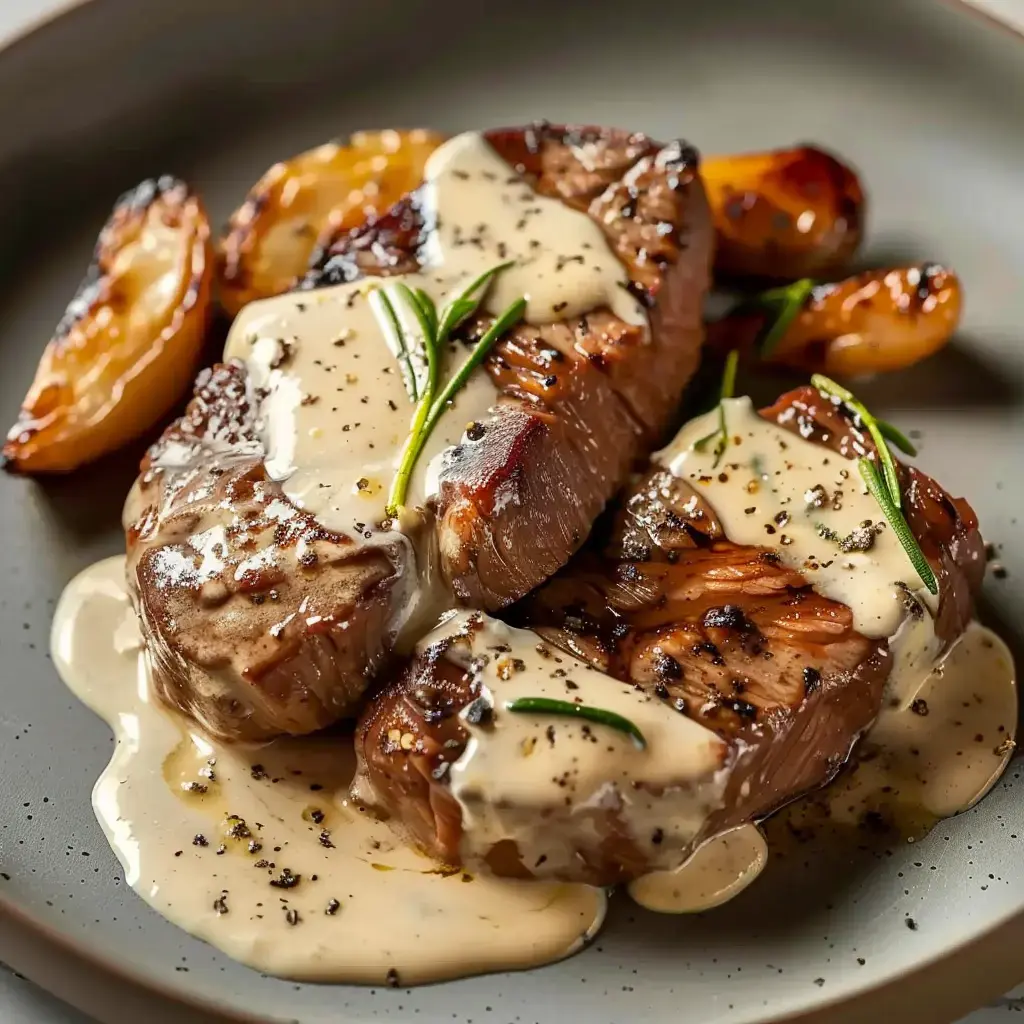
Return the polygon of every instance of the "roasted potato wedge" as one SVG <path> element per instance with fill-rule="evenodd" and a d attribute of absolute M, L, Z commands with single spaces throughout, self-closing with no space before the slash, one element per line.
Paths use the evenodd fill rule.
<path fill-rule="evenodd" d="M 709 327 L 709 341 L 717 350 L 757 351 L 764 362 L 832 376 L 851 377 L 906 368 L 941 349 L 956 330 L 962 310 L 962 287 L 955 273 L 935 263 L 916 266 L 869 271 L 835 283 L 817 285 L 808 279 L 763 293 Z"/>
<path fill-rule="evenodd" d="M 706 158 L 700 170 L 712 209 L 717 235 L 715 270 L 722 275 L 783 280 L 830 275 L 840 270 L 859 245 L 864 218 L 865 198 L 856 173 L 827 152 L 807 146 L 784 150 Z"/>
<path fill-rule="evenodd" d="M 100 234 L 89 271 L 43 353 L 34 380 L 1 452 L 6 469 L 29 474 L 70 471 L 124 445 L 161 420 L 189 388 L 196 370 L 212 308 L 214 264 L 210 224 L 199 198 L 181 181 L 168 176 L 144 182 L 120 198 Z"/>
<path fill-rule="evenodd" d="M 443 136 L 421 129 L 402 132 L 391 130 L 355 133 L 345 145 L 329 143 L 272 166 L 254 187 L 241 207 L 233 214 L 220 247 L 220 302 L 232 317 L 248 302 L 284 292 L 304 273 L 318 237 L 328 228 L 335 232 L 362 223 L 368 214 L 384 212 L 403 195 L 420 184 L 428 156 L 443 142 Z"/>

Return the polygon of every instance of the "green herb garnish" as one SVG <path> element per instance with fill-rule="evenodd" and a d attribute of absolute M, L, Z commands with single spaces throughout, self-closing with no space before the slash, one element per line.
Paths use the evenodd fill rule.
<path fill-rule="evenodd" d="M 505 703 L 505 710 L 516 713 L 537 713 L 582 718 L 592 722 L 613 728 L 630 736 L 638 748 L 642 749 L 646 747 L 646 740 L 639 728 L 631 721 L 623 716 L 611 711 L 582 704 L 577 704 L 567 701 L 542 697 L 524 697 Z"/>
<path fill-rule="evenodd" d="M 716 430 L 695 442 L 693 446 L 695 450 L 703 452 L 711 441 L 717 438 L 717 442 L 714 450 L 715 457 L 712 468 L 717 468 L 722 457 L 728 445 L 729 436 L 725 416 L 724 401 L 733 397 L 734 393 L 739 354 L 737 350 L 731 350 L 727 355 L 724 368 L 718 408 L 718 416 L 719 424 Z"/>
<path fill-rule="evenodd" d="M 858 467 L 868 489 L 880 506 L 882 511 L 908 556 L 916 571 L 931 594 L 938 594 L 938 584 L 934 573 L 901 511 L 889 499 L 888 492 L 875 464 L 870 459 L 862 458 L 858 460 Z"/>
<path fill-rule="evenodd" d="M 904 453 L 913 457 L 917 455 L 917 450 L 912 441 L 897 428 L 886 421 L 880 420 L 876 420 L 876 424 L 882 435 Z"/>
<path fill-rule="evenodd" d="M 874 441 L 881 471 L 870 458 L 862 457 L 858 460 L 858 468 L 869 492 L 878 504 L 925 586 L 933 595 L 938 593 L 937 579 L 901 510 L 901 495 L 896 464 L 888 445 L 889 439 L 907 454 L 914 455 L 916 450 L 910 441 L 896 428 L 884 421 L 877 420 L 853 394 L 829 378 L 815 374 L 810 382 L 824 395 L 838 399 L 855 414 L 867 430 Z"/>
<path fill-rule="evenodd" d="M 411 289 L 401 281 L 376 289 L 371 298 L 377 297 L 384 314 L 382 320 L 395 334 L 395 348 L 407 369 L 411 383 L 410 394 L 417 404 L 398 470 L 393 480 L 387 504 L 387 515 L 396 516 L 404 502 L 416 463 L 436 425 L 456 395 L 504 332 L 521 320 L 528 304 L 523 297 L 515 301 L 495 320 L 439 394 L 440 366 L 444 345 L 456 329 L 477 310 L 493 278 L 512 263 L 505 262 L 482 274 L 438 312 L 435 303 L 422 289 Z M 402 300 L 416 320 L 422 335 L 427 367 L 424 381 L 420 382 L 413 371 L 410 353 L 410 344 L 387 290 Z"/>
<path fill-rule="evenodd" d="M 401 364 L 405 384 L 411 400 L 415 402 L 418 398 L 418 380 L 411 360 L 411 356 L 400 319 L 393 303 L 387 292 L 382 288 L 376 288 L 370 293 L 369 301 L 377 317 L 389 338 L 391 345 Z"/>
<path fill-rule="evenodd" d="M 756 310 L 768 312 L 771 316 L 760 336 L 757 343 L 762 358 L 770 356 L 777 347 L 796 318 L 804 308 L 807 300 L 817 285 L 815 281 L 806 277 L 786 286 L 767 290 L 754 297 L 740 306 L 736 312 L 744 312 Z"/>
<path fill-rule="evenodd" d="M 856 415 L 870 435 L 875 445 L 883 476 L 892 502 L 897 508 L 901 508 L 901 496 L 898 475 L 895 462 L 886 442 L 886 436 L 881 424 L 851 392 L 824 375 L 816 374 L 811 377 L 811 384 L 825 395 L 837 398 Z M 885 424 L 891 438 L 897 436 L 906 444 L 913 448 L 909 441 L 895 428 Z M 907 452 L 907 448 L 900 443 L 899 447 Z M 908 454 L 917 454 L 911 450 Z"/>

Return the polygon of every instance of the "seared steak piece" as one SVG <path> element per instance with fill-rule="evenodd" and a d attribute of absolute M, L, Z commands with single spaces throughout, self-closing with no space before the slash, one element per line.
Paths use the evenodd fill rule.
<path fill-rule="evenodd" d="M 732 751 L 723 740 L 652 693 L 608 676 L 546 643 L 535 633 L 514 628 L 478 612 L 463 612 L 446 621 L 422 642 L 404 678 L 371 703 L 359 724 L 356 739 L 359 768 L 353 788 L 357 800 L 390 810 L 397 828 L 441 861 L 512 877 L 565 879 L 599 885 L 628 880 L 652 866 L 674 867 L 721 802 Z M 632 734 L 601 720 L 509 711 L 510 701 L 541 698 L 622 715 L 639 733 Z"/>
<path fill-rule="evenodd" d="M 484 859 L 501 874 L 547 876 L 606 884 L 679 863 L 699 842 L 771 811 L 832 778 L 879 711 L 893 661 L 889 639 L 858 634 L 850 608 L 816 593 L 807 582 L 811 573 L 785 566 L 776 549 L 732 543 L 705 497 L 666 469 L 654 468 L 630 491 L 603 554 L 586 552 L 514 612 L 514 619 L 536 631 L 538 641 L 557 647 L 604 674 L 609 695 L 623 680 L 723 740 L 725 772 L 704 780 L 709 812 L 688 843 L 670 845 L 670 822 L 659 823 L 659 845 L 647 845 L 627 812 L 596 836 L 593 823 L 551 811 L 534 815 L 535 834 L 516 833 Z M 357 731 L 359 794 L 385 808 L 430 854 L 452 864 L 478 855 L 480 839 L 465 825 L 466 801 L 453 793 L 450 781 L 482 739 L 465 717 L 481 695 L 481 669 L 459 667 L 429 648 L 367 709 Z M 942 643 L 950 644 L 969 621 L 972 599 L 983 569 L 982 545 L 973 511 L 915 468 L 900 467 L 906 518 L 940 579 L 935 631 Z M 870 440 L 834 405 L 810 387 L 790 393 L 761 415 L 848 458 L 871 450 Z M 538 865 L 526 855 L 542 836 L 577 855 Z M 906 615 L 911 620 L 928 614 L 907 590 Z M 587 792 L 573 794 L 574 806 L 584 806 L 602 787 L 595 780 Z M 486 677 L 500 715 L 503 684 Z M 611 759 L 604 782 L 613 786 L 621 762 Z M 585 702 L 601 706 L 600 690 L 592 682 Z M 580 665 L 567 659 L 559 668 L 579 678 Z M 541 671 L 534 681 L 548 685 L 551 674 Z"/>
<path fill-rule="evenodd" d="M 485 363 L 502 397 L 497 414 L 481 438 L 452 449 L 439 478 L 438 539 L 443 573 L 458 599 L 474 607 L 496 609 L 520 598 L 561 567 L 588 535 L 593 521 L 636 463 L 660 441 L 698 362 L 703 334 L 700 300 L 709 285 L 711 227 L 694 151 L 681 142 L 661 146 L 643 135 L 596 129 L 541 126 L 485 132 L 491 146 L 539 192 L 586 213 L 601 226 L 611 249 L 625 267 L 631 290 L 649 308 L 650 336 L 603 308 L 572 322 L 516 326 Z M 315 254 L 302 288 L 314 288 L 378 274 L 413 271 L 425 224 L 414 196 L 365 229 L 328 241 Z M 470 336 L 484 332 L 486 321 L 470 327 Z"/>
<path fill-rule="evenodd" d="M 601 308 L 571 322 L 517 326 L 492 352 L 485 366 L 499 390 L 499 403 L 473 439 L 450 450 L 438 474 L 438 497 L 424 530 L 412 539 L 420 551 L 437 551 L 444 580 L 459 599 L 493 609 L 518 599 L 557 570 L 585 540 L 594 519 L 637 462 L 661 437 L 700 356 L 702 298 L 709 282 L 711 223 L 692 150 L 678 143 L 660 146 L 642 135 L 599 129 L 539 127 L 488 133 L 490 144 L 539 191 L 587 213 L 598 223 L 650 316 L 650 335 Z M 151 449 L 125 513 L 130 575 L 160 693 L 218 735 L 247 740 L 311 731 L 357 711 L 360 696 L 388 654 L 423 582 L 412 542 L 370 523 L 361 538 L 331 531 L 288 499 L 266 468 L 267 451 L 260 427 L 262 392 L 248 384 L 243 366 L 229 363 L 202 376 L 190 411 Z M 428 230 L 415 194 L 389 214 L 328 243 L 317 254 L 302 288 L 412 271 Z M 465 341 L 487 328 L 486 318 L 465 325 Z M 440 612 L 451 599 L 443 596 L 419 613 Z"/>
<path fill-rule="evenodd" d="M 242 739 L 257 739 L 277 732 L 306 733 L 348 713 L 364 691 L 366 671 L 379 665 L 384 653 L 393 569 L 386 548 L 357 549 L 351 538 L 331 534 L 305 513 L 283 500 L 276 485 L 267 478 L 243 371 L 236 365 L 223 365 L 200 373 L 189 409 L 149 450 L 125 507 L 129 583 L 133 586 L 157 693 L 165 702 L 190 714 L 211 733 Z"/>

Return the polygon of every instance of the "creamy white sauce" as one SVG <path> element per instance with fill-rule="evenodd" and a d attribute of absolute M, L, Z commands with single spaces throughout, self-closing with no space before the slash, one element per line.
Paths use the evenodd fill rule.
<path fill-rule="evenodd" d="M 533 323 L 557 322 L 606 306 L 628 323 L 646 325 L 645 311 L 625 289 L 627 274 L 593 219 L 556 199 L 540 196 L 476 133 L 466 133 L 449 140 L 431 155 L 426 167 L 422 206 L 428 228 L 420 254 L 421 272 L 396 277 L 355 282 L 309 292 L 291 293 L 250 304 L 235 319 L 224 354 L 246 363 L 254 386 L 266 392 L 260 407 L 260 429 L 266 445 L 268 470 L 294 502 L 315 514 L 328 528 L 366 538 L 384 518 L 389 487 L 399 463 L 414 411 L 401 366 L 369 297 L 375 288 L 401 281 L 430 295 L 439 308 L 487 269 L 512 262 L 495 280 L 482 309 L 496 315 L 521 296 L 527 299 L 526 319 Z M 487 420 L 498 396 L 486 370 L 477 370 L 432 434 L 416 466 L 406 505 L 413 510 L 435 495 L 444 452 L 458 442 L 472 443 L 463 435 L 468 424 Z M 442 384 L 456 370 L 469 350 L 453 344 L 443 359 Z M 410 335 L 422 343 L 415 319 L 401 303 L 395 305 Z M 423 378 L 422 352 L 413 352 L 414 375 Z M 415 528 L 415 515 L 399 528 Z"/>
<path fill-rule="evenodd" d="M 598 889 L 547 882 L 513 882 L 445 870 L 399 842 L 392 831 L 347 797 L 353 769 L 351 740 L 343 736 L 280 740 L 256 749 L 215 743 L 152 699 L 147 667 L 124 582 L 124 559 L 109 559 L 84 572 L 68 586 L 54 616 L 53 661 L 72 690 L 110 724 L 118 740 L 113 758 L 94 789 L 94 809 L 136 892 L 168 918 L 241 961 L 266 972 L 303 979 L 410 983 L 549 962 L 574 952 L 600 925 L 606 901 Z M 553 871 L 579 853 L 578 841 L 565 842 L 593 810 L 616 807 L 637 845 L 661 868 L 630 884 L 631 896 L 649 909 L 679 913 L 707 909 L 737 894 L 758 876 L 766 857 L 760 833 L 752 824 L 706 842 L 680 868 L 674 865 L 722 799 L 724 743 L 703 726 L 539 641 L 536 635 L 481 617 L 481 628 L 466 630 L 474 613 L 459 611 L 420 645 L 469 632 L 447 655 L 463 666 L 473 664 L 493 709 L 489 725 L 466 721 L 472 739 L 449 775 L 465 821 L 464 855 L 471 866 L 481 862 L 495 842 L 513 840 L 530 867 L 543 857 Z M 939 663 L 929 601 L 890 531 L 881 532 L 867 555 L 851 554 L 834 570 L 813 522 L 817 515 L 839 535 L 879 516 L 871 498 L 839 471 L 854 465 L 757 417 L 746 400 L 735 400 L 726 409 L 732 443 L 718 471 L 691 444 L 717 426 L 710 416 L 689 425 L 659 459 L 704 494 L 734 542 L 771 545 L 824 593 L 852 607 L 860 632 L 889 639 L 895 665 L 884 708 L 851 769 L 827 790 L 795 805 L 794 814 L 827 801 L 829 820 L 858 822 L 874 811 L 930 824 L 972 806 L 997 780 L 1012 753 L 1018 701 L 1012 660 L 1003 643 L 975 624 Z M 505 703 L 528 695 L 581 702 L 621 714 L 639 726 L 647 742 L 642 748 L 617 729 L 573 719 L 509 712 Z M 840 509 L 808 510 L 800 498 L 817 483 L 843 492 Z M 900 581 L 922 601 L 922 615 L 909 615 Z"/>
<path fill-rule="evenodd" d="M 56 610 L 52 639 L 54 660 L 67 685 L 113 728 L 117 742 L 113 757 L 94 788 L 94 810 L 124 868 L 127 882 L 154 908 L 181 927 L 258 970 L 295 979 L 399 984 L 422 982 L 493 970 L 540 965 L 573 953 L 601 925 L 605 894 L 586 886 L 508 881 L 449 871 L 401 844 L 389 827 L 347 800 L 353 765 L 352 742 L 347 736 L 281 740 L 256 748 L 212 742 L 152 698 L 135 619 L 125 587 L 123 557 L 95 564 L 70 583 Z M 289 887 L 287 868 L 300 882 Z M 192 844 L 197 835 L 208 845 Z"/>
<path fill-rule="evenodd" d="M 866 736 L 851 768 L 825 794 L 833 820 L 855 823 L 873 809 L 900 824 L 930 824 L 970 808 L 994 786 L 1013 754 L 1018 708 L 1016 673 L 1011 652 L 994 632 L 973 622 L 942 660 L 921 681 L 910 704 L 893 699 L 884 706 L 875 725 Z"/>
<path fill-rule="evenodd" d="M 135 618 L 125 589 L 123 559 L 114 557 L 91 567 L 69 584 L 55 614 L 52 643 L 54 662 L 68 686 L 113 727 L 118 742 L 113 757 L 94 789 L 94 808 L 133 888 L 156 909 L 181 927 L 259 970 L 300 979 L 369 982 L 424 981 L 544 963 L 572 953 L 600 927 L 605 899 L 597 889 L 544 882 L 515 883 L 459 872 L 451 874 L 398 842 L 388 825 L 371 817 L 346 797 L 354 763 L 348 737 L 288 739 L 253 748 L 212 742 L 153 699 Z M 976 803 L 994 785 L 1012 754 L 1018 697 L 1010 652 L 992 632 L 975 624 L 917 687 L 911 705 L 893 699 L 883 710 L 852 769 L 826 790 L 791 810 L 814 824 L 816 815 L 803 809 L 827 801 L 829 821 L 857 823 L 874 811 L 927 827 Z M 500 701 L 511 699 L 510 681 L 530 676 L 530 695 L 540 695 L 538 674 L 516 671 L 488 686 L 499 705 L 497 743 L 470 745 L 459 767 L 461 791 L 475 778 L 500 799 L 528 803 L 537 815 L 551 786 L 540 772 L 533 791 L 516 775 L 534 767 L 525 751 L 547 741 L 546 725 L 559 725 L 555 749 L 586 755 L 605 746 L 584 741 L 580 723 L 501 714 Z M 757 877 L 766 862 L 762 839 L 751 824 L 707 842 L 679 869 L 649 873 L 629 886 L 631 896 L 650 910 L 677 913 L 707 910 L 738 894 Z M 588 679 L 600 684 L 601 705 L 629 715 L 649 738 L 678 740 L 679 715 L 664 723 L 648 717 L 656 705 L 608 691 L 605 676 L 573 667 L 570 677 L 587 694 Z M 537 837 L 524 807 L 508 816 L 486 818 L 470 845 L 503 835 Z M 665 778 L 674 767 L 634 764 L 637 749 L 600 727 L 635 777 Z M 511 646 L 508 635 L 533 636 L 493 624 L 493 646 Z M 695 724 L 684 749 L 699 752 L 705 730 Z M 485 667 L 501 673 L 500 658 L 521 657 L 525 650 L 489 652 L 499 658 Z M 301 881 L 294 888 L 274 888 L 287 867 Z M 553 649 L 550 670 L 576 662 Z M 238 824 L 230 815 L 242 818 L 250 835 L 231 836 Z M 653 805 L 639 803 L 640 821 Z M 469 798 L 463 810 L 478 810 Z M 198 834 L 208 845 L 192 845 Z"/>
<path fill-rule="evenodd" d="M 655 872 L 642 876 L 628 885 L 629 894 L 635 902 L 649 910 L 662 913 L 695 913 L 711 909 L 732 899 L 756 880 L 767 863 L 768 847 L 763 834 L 756 825 L 748 824 L 713 838 L 701 846 L 685 863 L 675 870 Z"/>
<path fill-rule="evenodd" d="M 859 827 L 870 817 L 915 839 L 924 836 L 938 820 L 966 811 L 984 797 L 997 782 L 1013 755 L 1018 702 L 1015 666 L 1009 649 L 991 630 L 973 622 L 941 661 L 921 676 L 910 674 L 917 681 L 911 699 L 891 698 L 862 742 L 849 769 L 824 790 L 787 808 L 781 816 L 792 826 L 813 831 L 821 823 Z M 630 896 L 647 909 L 668 913 L 686 913 L 707 910 L 732 898 L 754 881 L 765 867 L 770 848 L 757 826 L 747 825 L 705 843 L 679 870 L 647 874 L 628 885 Z"/>
<path fill-rule="evenodd" d="M 856 630 L 869 638 L 892 638 L 906 617 L 906 587 L 931 612 L 937 601 L 924 587 L 893 531 L 889 529 L 879 506 L 865 489 L 855 462 L 760 417 L 747 396 L 724 401 L 725 415 L 730 441 L 716 469 L 713 443 L 698 452 L 693 444 L 718 429 L 718 409 L 687 423 L 668 447 L 655 455 L 653 459 L 693 487 L 713 508 L 729 541 L 773 548 L 786 565 L 800 570 L 816 591 L 851 608 Z M 863 523 L 883 524 L 869 551 L 842 552 L 836 542 L 821 537 L 819 524 L 843 539 L 864 528 Z M 808 499 L 820 485 L 828 499 L 819 509 Z"/>
<path fill-rule="evenodd" d="M 857 824 L 872 812 L 931 826 L 936 820 L 962 812 L 982 798 L 1000 777 L 1013 752 L 1017 713 L 1016 676 L 1011 654 L 995 634 L 974 622 L 946 653 L 935 631 L 932 617 L 938 602 L 923 586 L 892 530 L 883 525 L 868 551 L 843 552 L 835 541 L 821 536 L 820 525 L 840 539 L 885 521 L 879 508 L 862 483 L 854 462 L 760 417 L 747 396 L 723 402 L 729 442 L 716 468 L 713 443 L 700 452 L 694 445 L 719 429 L 717 409 L 690 422 L 654 460 L 691 485 L 711 507 L 730 541 L 774 549 L 785 565 L 799 569 L 816 591 L 851 608 L 855 628 L 865 636 L 887 639 L 893 660 L 882 711 L 855 754 L 854 765 L 827 789 L 787 809 L 786 815 L 800 819 L 824 802 L 830 821 Z M 740 892 L 764 867 L 764 851 L 749 832 L 727 847 L 705 844 L 677 873 L 657 872 L 632 882 L 629 893 L 646 907 L 674 912 L 698 909 L 716 883 L 703 884 L 705 873 Z M 914 614 L 908 607 L 908 591 L 918 602 Z"/>
<path fill-rule="evenodd" d="M 445 654 L 462 668 L 472 668 L 491 713 L 480 723 L 464 710 L 462 717 L 470 738 L 465 750 L 449 772 L 450 791 L 461 806 L 464 832 L 460 852 L 465 864 L 480 864 L 495 844 L 509 840 L 517 845 L 521 862 L 539 877 L 572 869 L 589 835 L 595 848 L 602 841 L 592 822 L 595 814 L 613 810 L 624 832 L 649 863 L 673 868 L 683 859 L 711 812 L 721 806 L 728 771 L 723 769 L 728 747 L 717 735 L 654 696 L 605 675 L 540 640 L 536 634 L 473 612 L 459 611 L 420 643 L 420 650 L 453 637 L 460 638 Z M 586 720 L 541 713 L 509 712 L 507 704 L 526 697 L 547 698 L 617 713 L 638 727 L 645 740 L 643 747 L 621 730 Z"/>

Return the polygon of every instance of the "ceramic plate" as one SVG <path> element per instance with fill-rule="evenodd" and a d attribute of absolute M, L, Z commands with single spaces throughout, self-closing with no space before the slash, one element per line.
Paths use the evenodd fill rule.
<path fill-rule="evenodd" d="M 857 164 L 872 195 L 866 263 L 934 258 L 955 265 L 965 281 L 969 309 L 957 342 L 928 364 L 860 388 L 869 407 L 923 436 L 921 463 L 953 492 L 969 495 L 1010 574 L 986 584 L 986 614 L 1019 651 L 1024 617 L 1024 558 L 1021 554 L 1024 324 L 1022 201 L 1024 61 L 1020 41 L 958 7 L 921 0 L 736 0 L 720 3 L 525 0 L 486 8 L 469 1 L 280 4 L 269 0 L 94 0 L 19 40 L 0 56 L 0 418 L 12 419 L 41 349 L 86 266 L 94 237 L 115 195 L 144 176 L 169 170 L 194 182 L 220 219 L 273 160 L 356 128 L 425 123 L 444 130 L 546 119 L 621 124 L 664 137 L 685 136 L 706 152 L 764 148 L 808 139 L 831 146 Z M 47 633 L 55 599 L 74 572 L 120 547 L 119 506 L 133 474 L 136 450 L 77 477 L 40 484 L 0 478 L 0 902 L 0 954 L 21 970 L 107 1020 L 189 1019 L 175 999 L 264 1021 L 557 1021 L 734 1023 L 800 1017 L 831 1006 L 829 1019 L 865 1019 L 885 999 L 886 1019 L 947 1020 L 1021 980 L 1024 903 L 1024 813 L 1016 765 L 981 807 L 942 824 L 921 843 L 884 844 L 858 833 L 824 837 L 775 855 L 761 881 L 727 907 L 694 918 L 655 917 L 615 898 L 609 926 L 590 950 L 566 962 L 524 975 L 490 976 L 409 991 L 295 984 L 251 973 L 166 923 L 129 890 L 90 810 L 90 789 L 111 751 L 108 729 L 64 689 L 48 660 Z"/>

